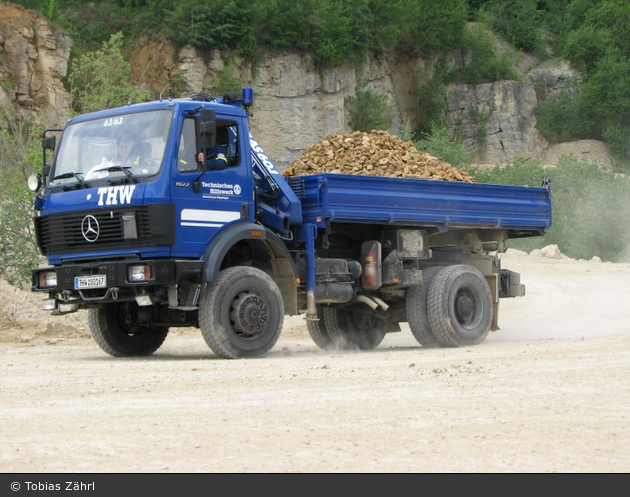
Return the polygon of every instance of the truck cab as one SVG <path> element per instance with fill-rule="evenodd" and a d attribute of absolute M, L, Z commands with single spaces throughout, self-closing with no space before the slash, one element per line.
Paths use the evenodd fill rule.
<path fill-rule="evenodd" d="M 217 279 L 221 270 L 231 266 L 248 265 L 275 276 L 282 286 L 283 297 L 291 304 L 286 312 L 297 314 L 295 271 L 281 237 L 289 235 L 291 227 L 301 222 L 300 201 L 285 183 L 276 179 L 281 177 L 249 132 L 248 119 L 253 97 L 250 89 L 244 89 L 242 99 L 231 93 L 219 99 L 203 94 L 188 98 L 142 103 L 70 118 L 63 130 L 47 130 L 44 134 L 44 173 L 28 182 L 36 192 L 34 221 L 38 245 L 50 267 L 33 269 L 32 290 L 49 293 L 42 306 L 56 315 L 88 308 L 100 344 L 110 341 L 102 335 L 115 332 L 127 337 L 145 334 L 147 344 L 128 347 L 129 343 L 104 346 L 113 356 L 152 352 L 170 326 L 199 326 L 199 301 L 205 287 Z M 262 302 L 249 306 L 249 321 L 240 327 L 261 326 L 262 318 L 253 318 Z M 221 168 L 215 168 L 215 151 L 221 149 Z M 46 163 L 53 150 L 52 164 Z"/>

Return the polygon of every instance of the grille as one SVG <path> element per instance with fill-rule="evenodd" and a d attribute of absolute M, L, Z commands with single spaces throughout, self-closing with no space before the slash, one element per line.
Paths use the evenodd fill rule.
<path fill-rule="evenodd" d="M 170 205 L 147 205 L 114 209 L 85 211 L 46 216 L 35 218 L 35 225 L 39 247 L 44 255 L 110 249 L 114 249 L 172 244 L 174 240 L 174 206 Z M 97 220 L 99 227 L 99 235 L 96 241 L 90 242 L 83 236 L 82 229 L 83 220 L 89 215 L 93 216 Z M 133 238 L 125 239 L 123 216 L 135 214 L 136 226 L 136 233 Z M 166 237 L 164 226 L 169 226 L 168 232 L 172 235 Z M 161 226 L 156 230 L 158 219 Z"/>

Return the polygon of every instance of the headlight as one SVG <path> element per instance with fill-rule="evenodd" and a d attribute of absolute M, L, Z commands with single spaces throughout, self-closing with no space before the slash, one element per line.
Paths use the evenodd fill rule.
<path fill-rule="evenodd" d="M 41 180 L 39 175 L 34 174 L 30 176 L 29 177 L 27 181 L 28 188 L 32 191 L 36 191 L 40 188 L 41 184 Z"/>
<path fill-rule="evenodd" d="M 128 273 L 129 281 L 134 282 L 140 282 L 147 281 L 151 280 L 152 276 L 152 270 L 151 266 L 142 264 L 144 265 L 133 265 L 128 267 Z"/>

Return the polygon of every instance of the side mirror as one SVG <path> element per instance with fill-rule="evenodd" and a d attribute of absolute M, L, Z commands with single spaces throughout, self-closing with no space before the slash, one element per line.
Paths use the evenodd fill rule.
<path fill-rule="evenodd" d="M 42 139 L 42 146 L 44 150 L 54 150 L 56 146 L 56 137 L 57 136 L 53 135 L 52 136 L 46 137 Z"/>
<path fill-rule="evenodd" d="M 199 119 L 197 143 L 199 147 L 205 152 L 206 150 L 214 147 L 216 140 L 216 117 L 214 109 L 202 109 Z"/>
<path fill-rule="evenodd" d="M 47 157 L 46 150 L 54 151 L 56 147 L 56 135 L 51 133 L 62 132 L 62 129 L 54 128 L 45 129 L 42 135 L 43 160 L 42 169 L 42 177 L 39 181 L 41 184 L 50 173 L 51 166 L 47 161 Z"/>

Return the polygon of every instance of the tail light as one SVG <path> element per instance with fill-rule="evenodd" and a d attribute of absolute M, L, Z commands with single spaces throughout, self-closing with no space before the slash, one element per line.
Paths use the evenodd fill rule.
<path fill-rule="evenodd" d="M 361 253 L 361 262 L 363 267 L 362 278 L 362 285 L 364 289 L 379 289 L 382 285 L 381 256 L 381 243 L 377 241 L 367 241 L 362 244 Z"/>

